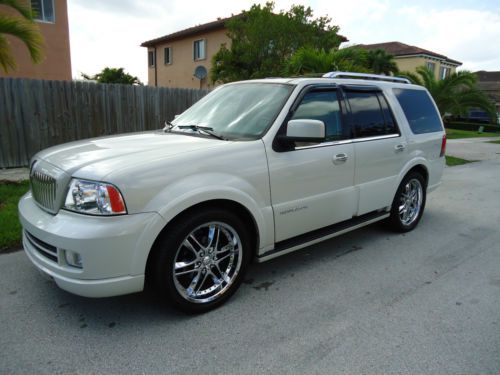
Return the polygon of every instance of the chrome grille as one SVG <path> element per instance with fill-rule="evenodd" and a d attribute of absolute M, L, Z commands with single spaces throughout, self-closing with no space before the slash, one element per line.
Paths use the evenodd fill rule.
<path fill-rule="evenodd" d="M 36 202 L 41 206 L 51 212 L 57 212 L 56 204 L 57 184 L 56 179 L 38 170 L 33 170 L 30 177 L 31 188 L 32 194 Z"/>

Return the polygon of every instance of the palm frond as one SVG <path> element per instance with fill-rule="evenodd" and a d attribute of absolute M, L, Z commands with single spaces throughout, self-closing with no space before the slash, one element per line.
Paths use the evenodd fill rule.
<path fill-rule="evenodd" d="M 460 93 L 459 99 L 460 97 L 460 105 L 464 108 L 479 108 L 485 111 L 489 114 L 492 119 L 496 119 L 496 108 L 492 101 L 481 91 L 475 88 Z"/>
<path fill-rule="evenodd" d="M 0 35 L 0 65 L 5 72 L 8 72 L 9 70 L 13 70 L 16 68 L 16 64 L 12 54 L 11 49 L 6 37 L 2 35 Z"/>
<path fill-rule="evenodd" d="M 4 5 L 12 8 L 19 12 L 23 17 L 27 20 L 33 21 L 34 17 L 34 15 L 29 1 L 9 0 L 0 0 L 0 5 Z"/>
<path fill-rule="evenodd" d="M 452 91 L 467 87 L 467 88 L 471 88 L 475 87 L 477 81 L 477 77 L 473 73 L 466 71 L 460 71 L 449 76 L 442 80 L 440 80 L 438 84 L 440 89 L 444 91 Z"/>
<path fill-rule="evenodd" d="M 423 86 L 423 83 L 420 77 L 420 76 L 415 73 L 407 71 L 401 71 L 398 73 L 398 77 L 401 77 L 409 79 L 411 83 L 418 85 Z"/>
<path fill-rule="evenodd" d="M 367 55 L 368 59 L 368 65 L 371 70 L 376 74 L 384 74 L 389 75 L 392 73 L 397 74 L 399 70 L 394 60 L 394 56 L 388 53 L 382 49 L 378 49 L 374 50 L 370 50 Z"/>
<path fill-rule="evenodd" d="M 434 73 L 430 70 L 424 66 L 421 66 L 416 69 L 417 74 L 419 74 L 422 79 L 423 83 L 423 84 L 428 90 L 431 94 L 435 91 L 437 83 Z"/>
<path fill-rule="evenodd" d="M 8 34 L 21 40 L 26 46 L 33 62 L 37 63 L 43 61 L 43 51 L 44 41 L 36 24 L 19 17 L 8 17 L 0 14 L 0 35 Z"/>

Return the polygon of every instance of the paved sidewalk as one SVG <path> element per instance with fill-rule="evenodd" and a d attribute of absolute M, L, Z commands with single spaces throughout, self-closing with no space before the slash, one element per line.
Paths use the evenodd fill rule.
<path fill-rule="evenodd" d="M 29 178 L 29 169 L 27 168 L 11 168 L 7 169 L 0 169 L 0 181 L 8 181 L 17 182 L 30 179 Z"/>

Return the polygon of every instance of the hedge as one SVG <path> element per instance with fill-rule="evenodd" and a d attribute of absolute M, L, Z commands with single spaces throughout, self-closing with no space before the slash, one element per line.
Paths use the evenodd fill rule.
<path fill-rule="evenodd" d="M 478 131 L 480 127 L 483 127 L 483 131 L 486 132 L 500 132 L 500 127 L 499 125 L 487 124 L 473 123 L 467 122 L 445 122 L 445 127 L 447 128 L 461 130 Z"/>

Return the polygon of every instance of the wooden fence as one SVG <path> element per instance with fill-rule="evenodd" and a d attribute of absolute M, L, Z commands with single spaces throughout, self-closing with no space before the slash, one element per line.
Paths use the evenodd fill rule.
<path fill-rule="evenodd" d="M 84 82 L 50 81 L 9 78 L 0 78 L 0 168 L 27 166 L 31 157 L 38 151 L 51 146 L 75 140 L 113 134 L 157 129 L 161 128 L 166 120 L 170 120 L 209 92 L 205 90 L 160 88 L 145 86 L 138 86 Z"/>

